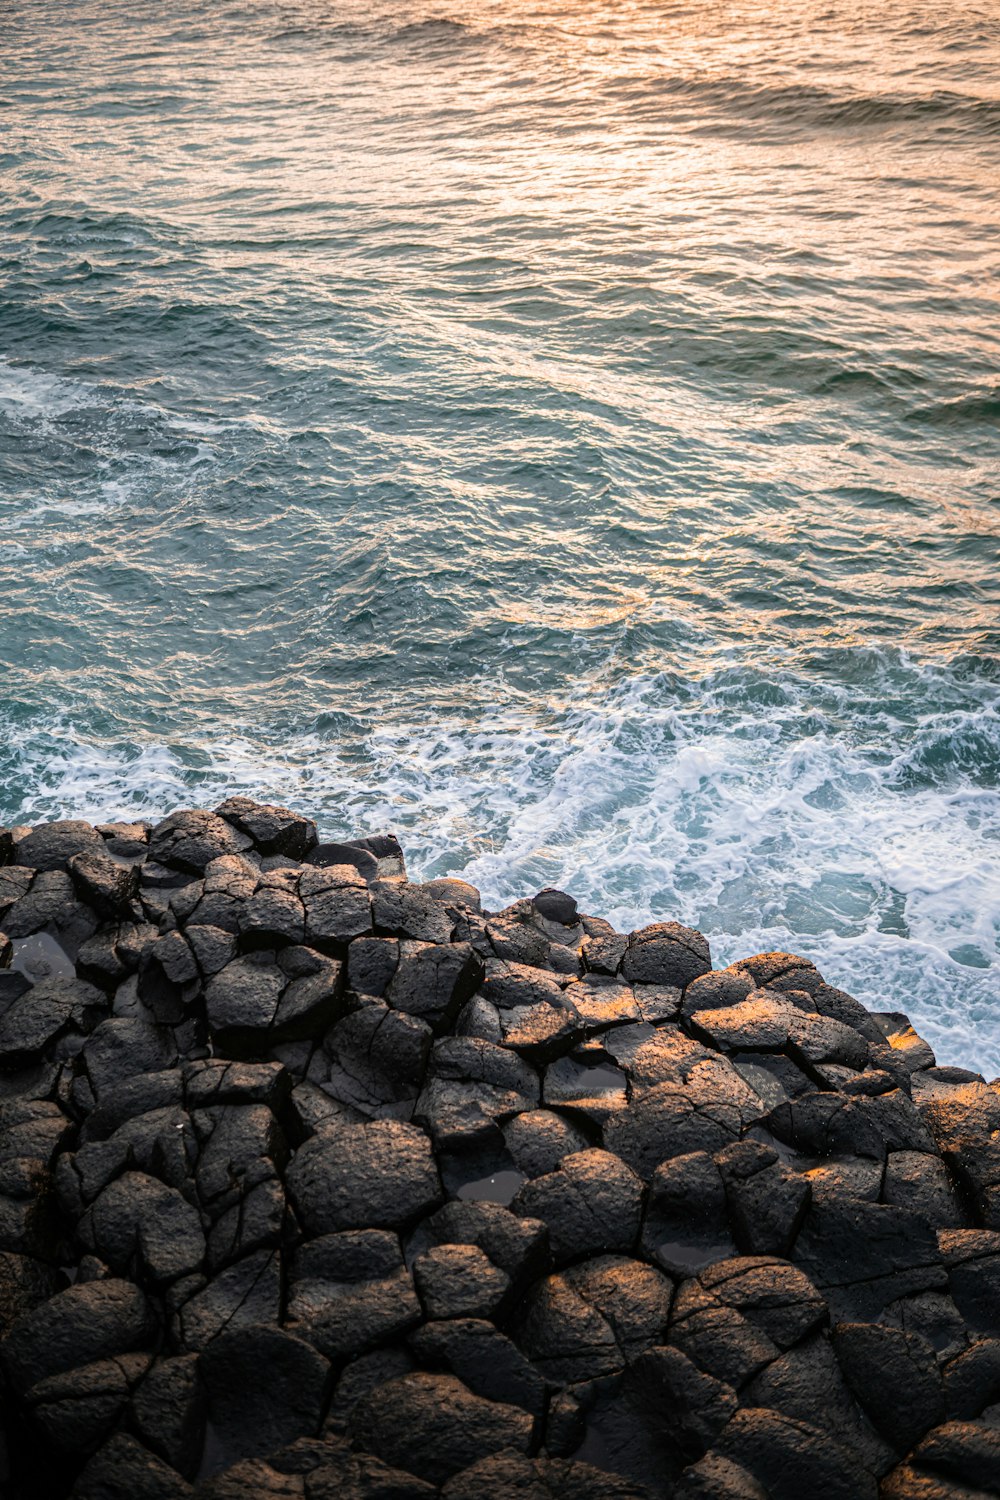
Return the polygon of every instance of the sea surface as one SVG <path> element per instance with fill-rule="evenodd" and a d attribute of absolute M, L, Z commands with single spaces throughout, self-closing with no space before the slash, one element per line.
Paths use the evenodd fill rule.
<path fill-rule="evenodd" d="M 416 877 L 461 873 L 495 906 L 552 883 L 623 927 L 675 917 L 707 932 L 717 964 L 772 946 L 805 953 L 872 1007 L 905 1009 L 945 1060 L 1000 1072 L 1000 11 L 995 0 L 736 0 L 675 3 L 503 0 L 260 0 L 0 0 L 0 820 L 156 815 L 242 790 L 310 811 L 329 835 L 395 829 Z"/>

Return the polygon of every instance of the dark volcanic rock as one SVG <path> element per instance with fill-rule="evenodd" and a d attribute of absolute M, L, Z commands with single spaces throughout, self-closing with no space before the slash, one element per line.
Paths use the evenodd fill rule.
<path fill-rule="evenodd" d="M 631 933 L 621 965 L 622 976 L 629 982 L 671 985 L 681 988 L 711 970 L 709 945 L 701 933 L 673 921 L 654 925 Z"/>
<path fill-rule="evenodd" d="M 406 1224 L 440 1204 L 443 1192 L 427 1135 L 412 1125 L 388 1120 L 331 1128 L 306 1143 L 297 1154 L 288 1173 L 289 1188 L 305 1227 L 314 1234 L 370 1226 L 390 1228 Z"/>
<path fill-rule="evenodd" d="M 998 1494 L 1000 1382 L 1000 1092 L 975 1074 L 944 1068 L 898 1012 L 873 1016 L 796 954 L 760 954 L 715 972 L 702 934 L 669 921 L 624 936 L 553 889 L 489 914 L 464 881 L 410 883 L 391 835 L 321 844 L 308 817 L 236 796 L 212 812 L 179 812 L 153 826 L 64 823 L 0 836 L 0 1255 L 1 1436 L 11 1500 L 295 1497 L 299 1500 L 507 1500 L 782 1500 Z"/>
<path fill-rule="evenodd" d="M 352 1428 L 355 1438 L 391 1465 L 402 1468 L 434 1483 L 441 1483 L 487 1455 L 509 1449 L 526 1454 L 529 1448 L 534 1425 L 531 1416 L 520 1408 L 477 1397 L 453 1375 L 414 1373 L 379 1387 L 354 1413 Z"/>

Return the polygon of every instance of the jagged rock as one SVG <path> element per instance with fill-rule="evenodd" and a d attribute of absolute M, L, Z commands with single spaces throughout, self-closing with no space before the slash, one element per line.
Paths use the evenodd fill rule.
<path fill-rule="evenodd" d="M 191 1480 L 197 1470 L 202 1450 L 206 1412 L 206 1398 L 200 1375 L 198 1355 L 190 1354 L 156 1359 L 131 1397 L 132 1420 L 139 1437 L 147 1447 L 185 1478 Z"/>
<path fill-rule="evenodd" d="M 833 1348 L 845 1377 L 860 1405 L 864 1407 L 873 1424 L 898 1453 L 906 1453 L 921 1434 L 944 1417 L 944 1389 L 933 1346 L 924 1337 L 881 1324 L 841 1323 L 833 1330 Z"/>
<path fill-rule="evenodd" d="M 701 1151 L 713 1154 L 740 1136 L 741 1118 L 738 1106 L 713 1089 L 707 1098 L 694 1089 L 669 1083 L 648 1089 L 625 1110 L 616 1113 L 608 1122 L 604 1131 L 605 1146 L 618 1155 L 641 1177 L 648 1179 L 663 1160 L 672 1156 Z"/>
<path fill-rule="evenodd" d="M 549 1110 L 530 1110 L 516 1116 L 504 1126 L 504 1137 L 507 1148 L 518 1169 L 529 1178 L 541 1177 L 558 1169 L 564 1157 L 586 1149 L 586 1137 L 568 1121 Z"/>
<path fill-rule="evenodd" d="M 414 1111 L 414 1120 L 428 1129 L 437 1148 L 460 1144 L 496 1130 L 496 1120 L 532 1108 L 538 1104 L 540 1091 L 538 1076 L 528 1064 L 501 1046 L 472 1037 L 445 1037 L 435 1043 L 428 1066 L 427 1077 Z"/>
<path fill-rule="evenodd" d="M 104 843 L 99 833 L 86 822 L 75 820 L 65 820 L 37 826 L 15 841 L 13 847 L 13 864 L 38 871 L 67 871 L 73 857 L 85 855 L 98 858 L 104 857 Z"/>
<path fill-rule="evenodd" d="M 509 1449 L 526 1454 L 530 1446 L 534 1423 L 522 1409 L 476 1397 L 458 1379 L 451 1375 L 416 1373 L 386 1383 L 360 1404 L 353 1415 L 352 1428 L 356 1440 L 390 1465 L 402 1468 L 433 1483 L 442 1483 L 485 1455 Z"/>
<path fill-rule="evenodd" d="M 510 1280 L 477 1246 L 449 1245 L 435 1246 L 417 1257 L 413 1265 L 414 1281 L 428 1319 L 467 1318 L 490 1318 L 497 1310 L 510 1291 Z"/>
<path fill-rule="evenodd" d="M 259 804 L 246 797 L 236 796 L 228 799 L 215 809 L 216 815 L 231 823 L 243 834 L 250 838 L 259 853 L 266 856 L 281 855 L 298 860 L 302 860 L 317 843 L 316 824 L 311 820 L 282 807 L 266 804 Z"/>
<path fill-rule="evenodd" d="M 434 1243 L 445 1244 L 473 1245 L 484 1251 L 492 1263 L 505 1273 L 517 1289 L 548 1270 L 549 1262 L 547 1227 L 541 1221 L 516 1216 L 506 1208 L 496 1203 L 451 1201 L 439 1210 L 428 1222 L 427 1230 Z"/>
<path fill-rule="evenodd" d="M 238 854 L 251 847 L 251 839 L 240 833 L 230 824 L 213 813 L 201 811 L 183 811 L 172 814 L 153 827 L 149 836 L 149 858 L 158 865 L 201 876 L 212 861 L 227 855 Z"/>
<path fill-rule="evenodd" d="M 643 1188 L 641 1180 L 618 1158 L 605 1151 L 589 1150 L 566 1156 L 557 1171 L 538 1178 L 522 1187 L 511 1203 L 512 1212 L 544 1222 L 548 1228 L 550 1248 L 557 1261 L 567 1261 L 584 1255 L 608 1251 L 630 1251 L 639 1235 Z"/>
<path fill-rule="evenodd" d="M 694 1152 L 662 1162 L 651 1177 L 642 1228 L 642 1246 L 644 1254 L 667 1272 L 684 1277 L 718 1260 L 730 1258 L 735 1252 L 730 1230 L 723 1179 L 711 1157 L 706 1152 Z"/>
<path fill-rule="evenodd" d="M 303 871 L 298 883 L 298 896 L 304 906 L 306 943 L 323 951 L 339 953 L 347 942 L 372 931 L 372 908 L 367 884 L 363 876 L 351 865 L 338 864 Z"/>
<path fill-rule="evenodd" d="M 877 1489 L 875 1479 L 849 1450 L 829 1435 L 805 1423 L 771 1410 L 746 1407 L 736 1412 L 719 1440 L 716 1451 L 743 1467 L 760 1483 L 770 1500 L 800 1500 L 803 1495 L 814 1493 L 835 1500 L 875 1500 Z"/>
<path fill-rule="evenodd" d="M 664 922 L 641 929 L 630 934 L 621 966 L 622 975 L 628 982 L 676 986 L 680 989 L 711 969 L 709 945 L 701 933 L 674 922 Z"/>
<path fill-rule="evenodd" d="M 404 940 L 399 945 L 398 961 L 384 992 L 390 1006 L 424 1021 L 437 1031 L 451 1023 L 464 1002 L 472 995 L 481 981 L 483 970 L 481 961 L 467 943 L 457 943 L 442 947 L 432 943 L 418 943 Z"/>
<path fill-rule="evenodd" d="M 128 1434 L 116 1433 L 88 1462 L 72 1490 L 73 1500 L 134 1500 L 140 1496 L 145 1500 L 180 1500 L 193 1494 L 191 1487 L 183 1478 Z"/>
<path fill-rule="evenodd" d="M 272 1250 L 261 1250 L 222 1270 L 203 1289 L 196 1291 L 181 1305 L 178 1315 L 177 1338 L 179 1346 L 185 1351 L 201 1352 L 224 1331 L 233 1332 L 254 1324 L 277 1324 L 281 1301 L 281 1271 L 279 1254 Z"/>
<path fill-rule="evenodd" d="M 521 1407 L 536 1417 L 541 1417 L 544 1409 L 546 1388 L 544 1379 L 513 1343 L 490 1322 L 470 1317 L 462 1317 L 427 1324 L 410 1336 L 410 1346 L 419 1359 L 433 1368 L 442 1367 L 460 1379 L 473 1393 L 486 1399 Z"/>
<path fill-rule="evenodd" d="M 882 1307 L 902 1295 L 947 1286 L 947 1278 L 933 1230 L 920 1216 L 900 1208 L 845 1198 L 812 1204 L 796 1242 L 796 1259 L 836 1309 L 851 1307 L 864 1316 L 875 1316 Z"/>
<path fill-rule="evenodd" d="M 25 1399 L 33 1420 L 54 1448 L 66 1454 L 84 1454 L 90 1452 L 111 1435 L 126 1409 L 132 1388 L 140 1381 L 152 1359 L 146 1353 L 120 1356 L 49 1377 L 31 1389 Z"/>
<path fill-rule="evenodd" d="M 420 1321 L 423 1315 L 410 1272 L 404 1266 L 397 1236 L 384 1231 L 366 1230 L 326 1235 L 303 1246 L 294 1257 L 287 1317 L 290 1328 L 305 1338 L 331 1360 L 361 1353 L 377 1345 L 403 1335 Z"/>
<path fill-rule="evenodd" d="M 989 1335 L 1000 1326 L 1000 1233 L 976 1230 L 949 1230 L 938 1232 L 938 1243 L 947 1271 L 948 1284 L 959 1313 L 971 1330 Z"/>
<path fill-rule="evenodd" d="M 370 1226 L 390 1228 L 405 1224 L 436 1208 L 443 1196 L 428 1136 L 413 1125 L 388 1120 L 331 1129 L 308 1141 L 297 1154 L 288 1173 L 288 1184 L 302 1221 L 314 1234 Z"/>
<path fill-rule="evenodd" d="M 205 1238 L 198 1212 L 178 1191 L 140 1172 L 127 1172 L 102 1189 L 81 1219 L 78 1231 L 82 1243 L 117 1275 L 135 1275 L 138 1279 L 149 1278 L 155 1283 L 170 1281 L 199 1271 L 205 1252 Z"/>
<path fill-rule="evenodd" d="M 207 1411 L 219 1446 L 236 1458 L 259 1457 L 272 1452 L 299 1437 L 318 1432 L 331 1379 L 330 1363 L 308 1342 L 278 1328 L 249 1326 L 234 1331 L 227 1329 L 205 1347 L 199 1363 L 207 1397 Z"/>
<path fill-rule="evenodd" d="M 773 1149 L 760 1142 L 745 1140 L 726 1148 L 715 1158 L 724 1183 L 729 1217 L 739 1249 L 745 1254 L 788 1256 L 810 1205 L 813 1188 L 811 1182 L 786 1167 Z"/>
<path fill-rule="evenodd" d="M 85 852 L 73 856 L 68 863 L 68 869 L 80 899 L 105 918 L 113 918 L 128 912 L 139 891 L 139 871 L 134 867 L 124 866 L 102 853 Z"/>
<path fill-rule="evenodd" d="M 140 1289 L 128 1281 L 110 1279 L 72 1286 L 16 1319 L 0 1349 L 0 1365 L 14 1390 L 24 1392 L 51 1376 L 143 1348 L 155 1335 L 155 1320 L 149 1303 Z"/>
<path fill-rule="evenodd" d="M 987 1423 L 951 1421 L 943 1424 L 926 1435 L 914 1449 L 910 1461 L 917 1470 L 929 1471 L 931 1475 L 958 1485 L 965 1485 L 995 1495 L 1000 1491 L 1000 1431 Z"/>

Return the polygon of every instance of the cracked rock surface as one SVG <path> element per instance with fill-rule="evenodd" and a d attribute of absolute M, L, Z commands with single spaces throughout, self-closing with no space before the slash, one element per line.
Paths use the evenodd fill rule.
<path fill-rule="evenodd" d="M 874 1500 L 1000 1497 L 1000 1084 L 936 1061 L 901 1013 L 870 1013 L 797 955 L 764 953 L 715 972 L 704 935 L 669 921 L 623 935 L 552 889 L 491 914 L 463 880 L 411 883 L 393 837 L 321 844 L 311 821 L 290 811 L 233 797 L 213 811 L 179 811 L 156 825 L 66 822 L 0 831 L 0 1492 L 11 1500 L 259 1500 L 506 1500 Z"/>

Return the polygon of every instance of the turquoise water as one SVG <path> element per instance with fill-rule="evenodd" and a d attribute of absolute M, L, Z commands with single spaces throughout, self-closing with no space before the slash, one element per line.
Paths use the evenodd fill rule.
<path fill-rule="evenodd" d="M 463 873 L 495 904 L 551 882 L 624 926 L 670 915 L 703 927 L 719 963 L 768 946 L 804 951 L 871 1005 L 905 1008 L 945 1058 L 1000 1071 L 1000 484 L 996 192 L 1000 176 L 1000 17 L 994 3 L 532 4 L 525 0 L 246 3 L 4 3 L 0 328 L 0 664 L 0 815 L 10 823 L 63 815 L 150 815 L 246 789 L 311 811 L 328 833 L 395 828 L 415 874 Z"/>

